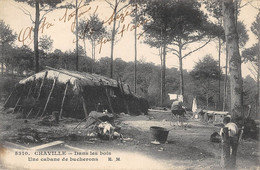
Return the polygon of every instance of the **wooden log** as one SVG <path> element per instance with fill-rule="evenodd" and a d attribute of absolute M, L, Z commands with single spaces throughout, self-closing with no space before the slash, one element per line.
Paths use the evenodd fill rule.
<path fill-rule="evenodd" d="M 228 130 L 228 128 L 226 127 L 223 128 L 222 141 L 222 166 L 223 168 L 227 168 L 227 170 L 230 166 L 230 140 Z"/>
<path fill-rule="evenodd" d="M 45 149 L 59 145 L 64 144 L 64 141 L 55 141 L 53 142 L 52 142 L 45 144 L 37 146 L 30 148 L 30 150 L 40 150 Z"/>
<path fill-rule="evenodd" d="M 20 96 L 17 101 L 16 103 L 13 111 L 12 114 L 16 111 L 15 110 L 17 107 L 20 101 L 22 96 Z"/>
<path fill-rule="evenodd" d="M 33 82 L 34 82 L 36 78 L 34 74 L 33 79 L 33 81 L 31 83 L 27 96 L 28 98 L 30 95 L 32 90 Z"/>
<path fill-rule="evenodd" d="M 33 109 L 32 107 L 26 117 L 27 120 L 31 114 L 33 110 Z"/>
<path fill-rule="evenodd" d="M 40 97 L 42 88 L 45 80 L 48 74 L 48 71 L 46 71 L 42 81 L 40 87 L 36 101 L 38 101 Z"/>
<path fill-rule="evenodd" d="M 85 152 L 86 150 L 79 148 L 70 146 L 70 145 L 65 144 L 64 147 L 72 150 L 75 151 L 81 152 Z"/>
<path fill-rule="evenodd" d="M 42 113 L 41 117 L 43 117 L 47 108 L 50 98 L 54 89 L 58 76 L 55 78 L 54 77 L 54 81 L 50 92 L 47 99 L 44 109 Z"/>
<path fill-rule="evenodd" d="M 4 106 L 2 107 L 6 108 L 7 103 L 9 102 L 10 98 L 13 94 L 14 90 L 13 90 L 4 103 Z"/>
<path fill-rule="evenodd" d="M 85 100 L 83 96 L 81 96 L 82 103 L 83 111 L 84 109 L 85 118 L 89 117 L 88 116 L 87 108 L 86 105 Z"/>
<path fill-rule="evenodd" d="M 128 89 L 131 95 L 132 95 L 132 93 L 129 85 L 127 85 L 128 87 Z"/>
<path fill-rule="evenodd" d="M 69 83 L 68 81 L 66 84 L 66 85 L 63 97 L 61 105 L 60 113 L 59 114 L 59 118 L 61 119 L 62 118 L 63 108 L 66 95 Z"/>
<path fill-rule="evenodd" d="M 41 109 L 40 107 L 35 117 L 35 119 L 39 116 Z"/>
<path fill-rule="evenodd" d="M 81 123 L 87 119 L 86 117 L 82 119 L 73 129 L 73 130 L 77 128 Z"/>
<path fill-rule="evenodd" d="M 45 67 L 51 70 L 53 70 L 66 75 L 76 78 L 80 80 L 81 78 L 81 77 L 68 73 L 61 70 L 56 69 L 48 66 Z"/>

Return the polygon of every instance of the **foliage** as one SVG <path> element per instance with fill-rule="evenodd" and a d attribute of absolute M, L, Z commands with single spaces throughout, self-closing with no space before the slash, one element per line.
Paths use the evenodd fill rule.
<path fill-rule="evenodd" d="M 16 33 L 14 33 L 12 29 L 11 29 L 9 25 L 5 24 L 6 23 L 2 20 L 0 20 L 0 47 L 1 59 L 0 57 L 1 67 L 2 68 L 1 71 L 3 75 L 3 68 L 4 64 L 7 65 L 6 60 L 7 62 L 8 56 L 4 54 L 8 53 L 7 52 L 8 48 L 10 49 L 11 44 L 12 45 L 16 38 Z"/>
<path fill-rule="evenodd" d="M 32 7 L 36 8 L 35 9 L 35 15 L 34 20 L 31 14 L 28 10 L 21 8 L 20 8 L 25 15 L 29 16 L 32 22 L 33 24 L 34 22 L 34 53 L 35 55 L 34 60 L 35 64 L 35 68 L 34 68 L 36 73 L 39 72 L 40 67 L 39 62 L 39 46 L 38 48 L 39 39 L 38 41 L 39 35 L 39 26 L 42 21 L 45 17 L 45 15 L 54 10 L 55 9 L 56 9 L 57 4 L 61 3 L 63 0 L 23 0 L 14 0 L 18 2 L 26 3 Z M 41 11 L 45 11 L 45 12 L 40 18 L 40 13 Z"/>
<path fill-rule="evenodd" d="M 246 27 L 244 23 L 240 21 L 237 22 L 237 27 L 236 27 L 238 35 L 239 35 L 239 45 L 240 47 L 244 47 L 247 42 L 249 39 L 248 33 L 247 32 Z"/>
<path fill-rule="evenodd" d="M 244 79 L 243 84 L 243 104 L 246 105 L 251 105 L 252 109 L 251 108 L 251 113 L 255 113 L 257 110 L 256 105 L 257 107 L 257 101 L 258 101 L 257 99 L 258 97 L 256 81 L 252 78 L 253 77 L 248 76 Z M 251 115 L 254 117 L 256 117 L 256 115 Z"/>
<path fill-rule="evenodd" d="M 10 44 L 11 45 L 16 39 L 16 33 L 14 33 L 12 29 L 11 29 L 9 25 L 5 24 L 6 23 L 2 20 L 0 20 L 0 44 L 2 45 L 6 44 Z"/>
<path fill-rule="evenodd" d="M 94 14 L 90 16 L 90 19 L 86 20 L 88 21 L 84 20 L 80 21 L 79 26 L 79 33 L 80 39 L 82 39 L 84 43 L 85 52 L 86 54 L 86 48 L 85 39 L 89 39 L 91 43 L 92 49 L 92 59 L 95 60 L 96 42 L 101 38 L 105 36 L 106 36 L 107 32 L 106 33 L 106 28 L 103 23 L 98 17 L 98 15 Z"/>
<path fill-rule="evenodd" d="M 14 0 L 18 2 L 26 3 L 31 6 L 34 7 L 35 7 L 36 1 L 38 1 L 41 6 L 45 6 L 47 5 L 52 8 L 57 7 L 55 6 L 63 1 L 64 0 L 46 0 L 42 1 L 38 0 Z"/>
<path fill-rule="evenodd" d="M 41 37 L 40 36 L 39 44 L 39 48 L 42 50 L 46 53 L 52 50 L 53 45 L 53 41 L 50 36 L 45 35 Z"/>
<path fill-rule="evenodd" d="M 103 23 L 98 17 L 98 15 L 94 14 L 92 15 L 91 15 L 89 20 L 85 21 L 86 20 L 82 20 L 79 24 L 79 34 L 82 39 L 86 38 L 92 41 L 96 41 L 102 36 L 105 34 L 106 34 L 106 29 L 103 24 Z"/>
<path fill-rule="evenodd" d="M 250 61 L 256 63 L 257 61 L 257 55 L 258 55 L 260 51 L 259 50 L 258 44 L 254 44 L 252 47 L 245 49 L 242 53 L 243 61 L 248 62 L 246 61 Z"/>
<path fill-rule="evenodd" d="M 196 97 L 197 95 L 199 99 L 206 101 L 207 107 L 209 104 L 210 100 L 213 102 L 217 102 L 215 101 L 214 101 L 214 97 L 217 93 L 217 85 L 216 81 L 220 78 L 221 74 L 221 72 L 219 72 L 218 66 L 218 62 L 214 60 L 212 56 L 208 55 L 207 55 L 202 59 L 204 60 L 199 60 L 199 61 L 195 66 L 193 70 L 192 70 L 190 74 L 194 83 L 197 85 L 197 89 L 194 89 L 197 91 Z"/>
<path fill-rule="evenodd" d="M 255 21 L 253 23 L 251 27 L 251 31 L 256 35 L 258 40 L 260 40 L 260 29 L 259 31 L 260 25 L 260 11 L 257 16 Z"/>

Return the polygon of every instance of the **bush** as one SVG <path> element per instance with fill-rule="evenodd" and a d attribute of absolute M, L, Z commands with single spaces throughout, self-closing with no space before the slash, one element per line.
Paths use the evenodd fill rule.
<path fill-rule="evenodd" d="M 0 93 L 1 95 L 5 95 L 5 96 L 10 94 L 14 88 L 15 86 L 23 77 L 15 76 L 3 75 L 5 76 L 0 76 Z"/>

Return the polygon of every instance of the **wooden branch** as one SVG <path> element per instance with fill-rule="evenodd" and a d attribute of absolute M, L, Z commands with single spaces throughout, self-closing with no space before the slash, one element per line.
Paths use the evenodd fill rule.
<path fill-rule="evenodd" d="M 15 110 L 17 107 L 21 99 L 22 95 L 21 95 L 17 101 L 13 110 L 12 115 L 15 111 Z"/>
<path fill-rule="evenodd" d="M 63 108 L 66 95 L 69 83 L 69 80 L 66 84 L 66 85 L 63 97 L 62 101 L 61 106 L 59 117 L 61 119 L 62 118 Z"/>
<path fill-rule="evenodd" d="M 33 77 L 33 81 L 31 83 L 27 96 L 28 98 L 30 95 L 32 90 L 33 82 L 34 82 L 36 78 L 35 74 Z"/>
<path fill-rule="evenodd" d="M 181 44 L 183 45 L 183 46 L 197 41 L 201 39 L 206 35 L 204 34 L 196 36 L 192 37 L 195 39 L 188 41 L 187 41 Z"/>
<path fill-rule="evenodd" d="M 122 10 L 130 5 L 130 3 L 129 3 L 125 5 L 119 9 L 116 13 L 117 14 Z"/>
<path fill-rule="evenodd" d="M 9 101 L 11 96 L 13 95 L 14 91 L 15 90 L 13 90 L 4 103 L 4 106 L 2 107 L 6 108 L 6 106 Z"/>
<path fill-rule="evenodd" d="M 238 8 L 240 9 L 254 1 L 255 0 L 250 0 L 252 1 L 249 1 L 243 5 Z"/>
<path fill-rule="evenodd" d="M 171 51 L 178 52 L 176 53 L 180 52 L 176 50 L 177 49 L 167 47 L 167 49 L 169 49 Z"/>
<path fill-rule="evenodd" d="M 70 74 L 61 70 L 56 69 L 48 66 L 45 67 L 51 70 L 53 70 L 66 75 L 76 78 L 80 80 L 81 80 L 81 77 L 76 76 L 72 74 Z"/>
<path fill-rule="evenodd" d="M 49 10 L 45 13 L 43 14 L 40 20 L 40 24 L 41 23 L 43 19 L 44 19 L 46 15 L 52 11 L 54 10 L 52 9 L 50 10 Z"/>
<path fill-rule="evenodd" d="M 83 0 L 81 0 L 79 3 L 77 8 L 79 8 Z"/>
<path fill-rule="evenodd" d="M 44 109 L 42 113 L 41 117 L 43 117 L 47 108 L 49 101 L 53 91 L 57 80 L 59 75 L 55 78 L 54 77 L 54 81 L 50 92 L 47 99 Z"/>
<path fill-rule="evenodd" d="M 42 81 L 41 84 L 40 88 L 36 101 L 38 101 L 40 97 L 41 92 L 43 85 L 48 73 L 48 71 L 46 71 Z"/>
<path fill-rule="evenodd" d="M 88 114 L 86 105 L 84 97 L 81 95 L 82 105 L 84 111 L 85 117 L 86 119 L 88 116 Z"/>
<path fill-rule="evenodd" d="M 182 59 L 194 52 L 198 51 L 199 50 L 208 44 L 211 40 L 211 37 L 205 44 L 196 49 L 192 51 L 191 51 L 183 56 Z"/>
<path fill-rule="evenodd" d="M 253 74 L 255 80 L 256 79 L 257 81 L 257 77 L 255 72 L 253 72 L 255 71 L 251 69 L 253 68 L 248 67 L 249 71 Z"/>
<path fill-rule="evenodd" d="M 27 120 L 31 114 L 33 110 L 33 109 L 32 107 L 26 117 Z"/>
<path fill-rule="evenodd" d="M 33 22 L 31 23 L 35 23 L 35 22 L 32 18 L 32 16 L 30 12 L 24 8 L 22 7 L 18 7 L 25 15 L 29 16 L 31 21 Z"/>
<path fill-rule="evenodd" d="M 178 57 L 180 56 L 178 54 L 173 52 L 172 54 Z"/>
<path fill-rule="evenodd" d="M 56 146 L 60 145 L 64 143 L 64 141 L 55 141 L 53 142 L 52 142 L 41 145 L 30 148 L 30 150 L 40 150 L 45 149 Z"/>
<path fill-rule="evenodd" d="M 114 5 L 107 0 L 105 0 L 110 6 L 113 10 L 115 7 Z"/>
<path fill-rule="evenodd" d="M 258 69 L 255 64 L 252 63 L 254 62 L 249 62 L 252 66 L 255 72 L 257 72 Z"/>
<path fill-rule="evenodd" d="M 256 7 L 250 3 L 253 1 L 249 2 L 250 6 L 251 6 L 256 9 L 259 10 L 260 10 L 260 8 Z"/>

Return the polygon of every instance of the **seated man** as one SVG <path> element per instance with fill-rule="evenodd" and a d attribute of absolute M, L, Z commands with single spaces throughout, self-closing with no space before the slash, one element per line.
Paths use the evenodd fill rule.
<path fill-rule="evenodd" d="M 174 100 L 171 106 L 171 110 L 172 114 L 176 116 L 177 114 L 178 118 L 178 124 L 181 123 L 182 128 L 183 126 L 183 121 L 185 110 L 184 108 L 183 110 L 182 102 L 183 101 L 181 101 L 177 99 L 178 100 Z"/>

